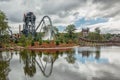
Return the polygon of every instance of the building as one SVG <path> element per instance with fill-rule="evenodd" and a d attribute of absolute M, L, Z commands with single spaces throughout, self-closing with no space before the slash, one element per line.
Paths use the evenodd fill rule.
<path fill-rule="evenodd" d="M 89 28 L 84 29 L 86 28 L 83 29 L 83 27 L 81 32 L 83 37 L 84 37 L 88 36 L 89 32 Z"/>

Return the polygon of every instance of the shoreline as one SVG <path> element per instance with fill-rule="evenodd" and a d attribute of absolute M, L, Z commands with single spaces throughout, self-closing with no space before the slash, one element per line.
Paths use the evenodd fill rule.
<path fill-rule="evenodd" d="M 79 47 L 77 46 L 74 46 L 70 47 L 57 47 L 49 48 L 51 47 L 47 48 L 28 48 L 26 49 L 33 50 L 52 50 L 65 49 L 71 49 L 75 47 Z"/>
<path fill-rule="evenodd" d="M 9 50 L 20 50 L 24 49 L 29 50 L 62 50 L 71 49 L 75 47 L 79 47 L 77 46 L 65 47 L 53 47 L 43 48 L 35 47 L 37 48 L 33 47 L 29 48 L 30 47 L 26 47 L 16 46 L 18 47 L 14 47 L 4 48 L 0 48 L 0 51 Z"/>
<path fill-rule="evenodd" d="M 71 49 L 77 47 L 98 47 L 98 45 L 96 46 L 84 46 L 76 45 L 78 46 L 73 46 L 67 47 L 69 46 L 65 47 L 47 47 L 43 48 L 39 47 L 24 47 L 18 46 L 14 47 L 0 48 L 0 51 L 9 50 L 25 50 L 23 49 L 28 50 L 64 50 Z"/>

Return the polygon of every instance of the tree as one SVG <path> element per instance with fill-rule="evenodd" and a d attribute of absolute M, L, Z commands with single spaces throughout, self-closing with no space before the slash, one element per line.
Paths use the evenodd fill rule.
<path fill-rule="evenodd" d="M 91 40 L 96 40 L 100 41 L 104 39 L 103 36 L 95 32 L 90 32 L 87 38 Z"/>
<path fill-rule="evenodd" d="M 95 30 L 96 33 L 100 34 L 100 28 L 98 27 L 96 27 Z"/>
<path fill-rule="evenodd" d="M 68 25 L 65 30 L 68 34 L 70 39 L 71 37 L 72 39 L 74 31 L 76 30 L 75 25 L 71 24 L 72 25 Z"/>
<path fill-rule="evenodd" d="M 8 27 L 8 25 L 6 21 L 7 19 L 5 15 L 1 10 L 0 13 L 0 34 L 1 36 L 4 32 L 4 30 L 5 32 Z"/>
<path fill-rule="evenodd" d="M 0 44 L 2 47 L 6 44 L 5 43 L 8 43 L 10 39 L 8 39 L 9 37 L 8 32 L 6 30 L 8 27 L 7 20 L 6 22 L 7 19 L 5 15 L 1 10 L 0 13 Z M 8 45 L 9 44 L 7 44 L 7 45 Z"/>

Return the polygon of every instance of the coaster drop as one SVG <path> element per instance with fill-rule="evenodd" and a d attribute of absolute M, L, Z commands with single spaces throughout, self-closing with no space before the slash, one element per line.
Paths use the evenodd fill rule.
<path fill-rule="evenodd" d="M 37 37 L 34 35 L 38 32 L 43 32 L 44 30 L 44 33 L 48 33 L 49 34 L 49 38 L 50 38 L 54 37 L 52 36 L 53 28 L 51 18 L 48 16 L 44 16 L 39 23 L 38 26 L 35 26 L 36 18 L 35 14 L 33 12 L 29 12 L 25 14 L 24 15 L 23 21 L 24 21 L 22 33 L 27 37 L 29 34 L 33 36 L 33 37 Z"/>

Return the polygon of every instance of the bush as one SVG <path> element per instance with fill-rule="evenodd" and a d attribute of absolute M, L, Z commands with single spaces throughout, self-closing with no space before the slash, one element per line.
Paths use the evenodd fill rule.
<path fill-rule="evenodd" d="M 51 42 L 48 40 L 46 40 L 46 43 L 49 44 Z"/>
<path fill-rule="evenodd" d="M 23 46 L 23 44 L 21 43 L 17 43 L 18 46 Z"/>
<path fill-rule="evenodd" d="M 34 41 L 32 41 L 31 44 L 31 46 L 34 46 Z"/>
<path fill-rule="evenodd" d="M 65 38 L 64 43 L 68 44 L 68 39 L 66 39 Z"/>
<path fill-rule="evenodd" d="M 39 45 L 42 45 L 42 40 L 39 40 Z"/>
<path fill-rule="evenodd" d="M 63 43 L 63 39 L 60 39 L 60 43 Z"/>
<path fill-rule="evenodd" d="M 58 44 L 59 46 L 59 42 L 61 41 L 57 40 L 55 41 L 57 46 Z"/>

